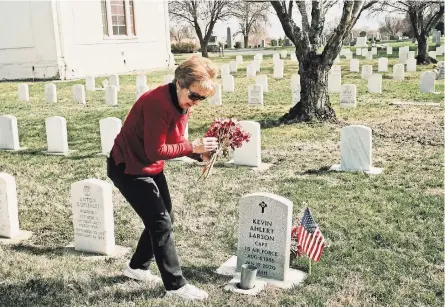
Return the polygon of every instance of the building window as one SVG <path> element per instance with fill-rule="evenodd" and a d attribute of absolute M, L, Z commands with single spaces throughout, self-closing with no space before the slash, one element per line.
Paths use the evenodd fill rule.
<path fill-rule="evenodd" d="M 101 0 L 102 6 L 101 5 L 102 13 L 103 31 L 104 35 L 110 36 L 135 36 L 136 32 L 135 28 L 134 13 L 134 1 L 130 0 Z"/>

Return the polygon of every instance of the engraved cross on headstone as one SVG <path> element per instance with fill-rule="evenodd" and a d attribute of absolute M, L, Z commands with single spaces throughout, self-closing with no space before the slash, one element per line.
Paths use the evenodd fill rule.
<path fill-rule="evenodd" d="M 267 206 L 267 204 L 263 202 L 262 202 L 258 205 L 261 207 L 262 211 L 263 214 L 264 212 L 264 210 Z"/>

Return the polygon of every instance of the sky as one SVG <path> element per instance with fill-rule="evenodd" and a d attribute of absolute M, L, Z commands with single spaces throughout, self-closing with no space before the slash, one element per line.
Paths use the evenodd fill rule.
<path fill-rule="evenodd" d="M 269 16 L 270 24 L 267 29 L 270 38 L 275 38 L 284 37 L 285 35 L 279 20 L 275 13 L 273 8 Z M 376 17 L 370 17 L 365 15 L 367 14 L 362 14 L 362 15 L 355 25 L 355 28 L 366 28 L 370 30 L 377 30 L 380 22 L 384 19 L 384 16 Z M 220 22 L 216 24 L 214 29 L 213 34 L 219 37 L 226 37 L 227 33 L 227 27 L 230 26 L 232 35 L 239 29 L 236 20 L 232 19 L 225 22 Z M 333 21 L 341 16 L 341 7 L 333 7 L 327 14 L 326 23 Z M 296 22 L 298 21 L 299 14 L 297 10 L 294 14 Z"/>

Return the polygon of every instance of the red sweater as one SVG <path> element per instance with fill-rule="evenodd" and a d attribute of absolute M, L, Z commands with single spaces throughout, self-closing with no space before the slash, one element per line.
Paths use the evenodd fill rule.
<path fill-rule="evenodd" d="M 192 143 L 184 138 L 184 133 L 190 113 L 188 110 L 180 108 L 176 94 L 176 89 L 175 84 L 171 83 L 166 85 L 163 85 L 142 95 L 131 109 L 124 123 L 120 132 L 117 136 L 114 143 L 111 154 L 116 164 L 126 163 L 125 174 L 146 176 L 155 175 L 162 171 L 166 160 L 183 156 L 191 155 L 193 151 Z"/>

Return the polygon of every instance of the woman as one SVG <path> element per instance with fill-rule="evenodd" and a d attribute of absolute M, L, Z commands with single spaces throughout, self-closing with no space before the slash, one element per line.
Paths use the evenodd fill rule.
<path fill-rule="evenodd" d="M 172 205 L 168 187 L 163 171 L 165 160 L 184 156 L 188 156 L 200 161 L 209 159 L 209 153 L 218 146 L 216 138 L 201 138 L 190 142 L 184 138 L 184 133 L 192 106 L 197 106 L 201 101 L 214 94 L 214 80 L 217 70 L 211 66 L 210 60 L 196 56 L 192 56 L 176 68 L 174 82 L 159 87 L 144 94 L 135 104 L 130 111 L 120 132 L 116 138 L 108 162 L 108 176 L 144 222 L 145 228 L 140 238 L 136 249 L 123 275 L 138 280 L 160 281 L 159 277 L 150 273 L 149 267 L 154 258 L 158 266 L 167 295 L 177 296 L 186 299 L 205 299 L 209 295 L 204 291 L 187 283 L 182 274 L 172 235 L 173 222 Z"/>

